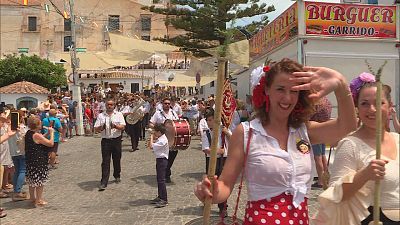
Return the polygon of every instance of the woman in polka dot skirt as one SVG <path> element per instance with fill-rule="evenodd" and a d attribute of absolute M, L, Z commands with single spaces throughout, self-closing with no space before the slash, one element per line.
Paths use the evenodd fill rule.
<path fill-rule="evenodd" d="M 244 221 L 244 225 L 257 224 L 309 224 L 307 202 L 307 194 L 311 187 L 312 178 L 311 174 L 312 158 L 311 144 L 328 143 L 334 143 L 356 128 L 356 119 L 353 102 L 344 76 L 338 72 L 327 68 L 317 67 L 305 67 L 289 59 L 284 59 L 278 62 L 260 69 L 256 69 L 252 74 L 253 92 L 253 106 L 256 112 L 256 118 L 249 122 L 243 122 L 235 130 L 229 144 L 228 157 L 221 176 L 215 181 L 213 193 L 210 192 L 211 181 L 206 177 L 196 185 L 195 193 L 199 200 L 204 201 L 206 197 L 212 198 L 213 203 L 219 203 L 227 200 L 242 169 L 246 178 L 248 197 Z M 322 123 L 308 121 L 309 117 L 313 111 L 313 102 L 334 91 L 338 104 L 338 118 Z"/>

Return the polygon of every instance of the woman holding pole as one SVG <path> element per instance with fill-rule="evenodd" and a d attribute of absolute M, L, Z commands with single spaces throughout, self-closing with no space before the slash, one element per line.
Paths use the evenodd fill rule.
<path fill-rule="evenodd" d="M 381 180 L 380 221 L 385 225 L 391 225 L 400 224 L 399 171 L 399 134 L 394 132 L 387 132 L 385 120 L 386 122 L 390 115 L 391 102 L 390 101 L 390 89 L 383 87 L 381 108 L 382 120 L 381 127 L 377 127 L 376 122 L 376 101 L 377 89 L 374 75 L 363 73 L 352 81 L 350 86 L 361 123 L 362 124 L 358 130 L 339 142 L 334 162 L 331 168 L 331 174 L 330 187 L 319 196 L 320 208 L 315 220 L 316 224 L 332 225 L 336 224 L 359 225 L 368 225 L 373 219 L 373 205 L 374 181 Z M 381 139 L 381 159 L 376 159 L 376 133 L 377 129 L 381 129 L 382 134 Z"/>
<path fill-rule="evenodd" d="M 311 169 L 312 153 L 310 143 L 333 143 L 339 140 L 356 128 L 356 121 L 354 107 L 348 86 L 342 74 L 331 69 L 318 67 L 305 67 L 289 59 L 285 59 L 264 68 L 262 75 L 253 91 L 253 104 L 257 115 L 255 119 L 249 122 L 243 122 L 236 128 L 229 144 L 228 157 L 221 176 L 215 182 L 212 194 L 210 190 L 211 182 L 206 176 L 195 188 L 195 194 L 202 202 L 207 198 L 212 198 L 213 203 L 219 203 L 227 200 L 239 175 L 243 171 L 246 177 L 248 192 L 248 200 L 243 224 L 308 224 L 307 195 L 310 189 L 312 180 Z M 324 123 L 308 122 L 309 117 L 313 110 L 313 102 L 326 95 L 334 91 L 338 104 L 338 118 Z"/>

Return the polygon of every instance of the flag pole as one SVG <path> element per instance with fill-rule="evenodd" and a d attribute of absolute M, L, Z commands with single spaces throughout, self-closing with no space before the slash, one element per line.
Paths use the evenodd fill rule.
<path fill-rule="evenodd" d="M 382 84 L 380 78 L 381 73 L 377 73 L 379 74 L 376 74 L 376 84 L 377 88 L 376 101 L 376 159 L 381 159 L 381 152 L 382 132 L 382 119 L 381 104 L 382 88 Z M 380 222 L 380 199 L 381 185 L 381 181 L 376 179 L 375 184 L 374 197 L 373 218 L 372 224 L 375 225 L 382 225 L 382 222 Z"/>
<path fill-rule="evenodd" d="M 226 68 L 226 59 L 219 57 L 218 60 L 218 71 L 216 93 L 214 120 L 212 137 L 211 146 L 210 157 L 210 161 L 208 171 L 208 178 L 211 182 L 211 186 L 210 191 L 213 192 L 214 184 L 216 181 L 214 178 L 215 174 L 217 158 L 217 153 L 219 134 L 219 129 L 221 122 L 221 117 L 223 94 L 223 88 L 225 76 Z M 212 199 L 207 197 L 204 204 L 203 219 L 203 225 L 210 225 L 210 215 L 211 211 Z"/>

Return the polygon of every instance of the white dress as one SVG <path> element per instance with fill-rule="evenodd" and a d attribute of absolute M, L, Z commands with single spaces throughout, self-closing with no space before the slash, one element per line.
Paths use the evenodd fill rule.
<path fill-rule="evenodd" d="M 342 201 L 343 192 L 342 187 L 342 183 L 352 183 L 356 172 L 369 165 L 370 161 L 376 158 L 376 151 L 360 139 L 353 136 L 349 136 L 340 141 L 338 145 L 335 160 L 332 166 L 331 171 L 330 187 L 322 193 L 318 198 L 320 205 L 319 211 L 313 219 L 314 225 L 338 225 L 342 224 L 351 225 L 359 225 L 369 214 L 367 208 L 373 204 L 374 185 L 374 181 L 369 181 L 348 200 Z M 384 214 L 386 210 L 400 209 L 399 186 L 399 134 L 395 133 L 391 133 L 396 141 L 397 149 L 396 159 L 390 159 L 382 155 L 382 158 L 390 162 L 385 165 L 386 173 L 385 177 L 381 182 L 381 207 Z"/>

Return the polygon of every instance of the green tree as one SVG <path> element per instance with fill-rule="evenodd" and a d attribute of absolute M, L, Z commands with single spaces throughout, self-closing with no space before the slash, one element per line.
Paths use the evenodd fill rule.
<path fill-rule="evenodd" d="M 28 81 L 42 86 L 51 89 L 60 86 L 66 85 L 67 81 L 65 73 L 66 71 L 62 65 L 57 65 L 47 60 L 43 59 L 36 55 L 32 56 L 20 55 L 22 56 L 12 55 L 7 55 L 4 59 L 0 59 L 0 87 L 1 87 L 17 82 L 24 81 Z"/>
<path fill-rule="evenodd" d="M 226 30 L 226 23 L 239 20 L 243 18 L 253 17 L 259 15 L 263 15 L 259 21 L 249 24 L 250 31 L 256 31 L 261 27 L 268 23 L 268 19 L 265 14 L 275 10 L 273 6 L 268 6 L 264 3 L 260 4 L 258 0 L 205 0 L 201 1 L 197 0 L 171 0 L 171 7 L 164 8 L 142 7 L 155 13 L 167 15 L 165 23 L 167 27 L 171 24 L 174 28 L 185 30 L 186 33 L 172 38 L 166 37 L 159 40 L 171 43 L 177 46 L 185 47 L 191 49 L 203 49 L 210 48 L 226 44 L 227 37 L 239 38 L 244 39 L 243 35 L 239 35 L 235 34 L 227 35 Z M 235 29 L 234 32 L 238 33 L 240 29 Z"/>

